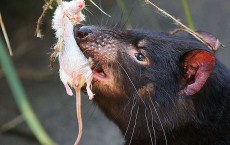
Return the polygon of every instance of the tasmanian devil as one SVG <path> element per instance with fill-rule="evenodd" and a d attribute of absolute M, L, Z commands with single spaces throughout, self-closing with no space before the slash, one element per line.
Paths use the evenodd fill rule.
<path fill-rule="evenodd" d="M 230 145 L 230 71 L 217 59 L 212 51 L 205 45 L 190 36 L 176 36 L 171 34 L 136 30 L 128 30 L 90 26 L 77 26 L 74 30 L 76 40 L 81 49 L 87 57 L 91 57 L 94 63 L 92 67 L 93 71 L 93 91 L 95 94 L 94 102 L 98 105 L 108 118 L 112 120 L 120 129 L 125 139 L 127 145 Z"/>

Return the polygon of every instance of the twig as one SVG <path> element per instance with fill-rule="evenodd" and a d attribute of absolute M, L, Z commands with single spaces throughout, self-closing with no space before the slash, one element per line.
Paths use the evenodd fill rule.
<path fill-rule="evenodd" d="M 7 33 L 5 27 L 2 17 L 1 12 L 0 13 L 0 23 L 1 27 L 4 37 L 5 40 L 10 54 L 10 56 L 13 56 L 12 48 L 11 47 Z"/>
<path fill-rule="evenodd" d="M 211 44 L 207 42 L 208 44 L 209 45 L 213 48 L 212 51 L 217 52 L 218 48 L 220 47 L 224 48 L 227 47 L 223 44 L 217 39 L 216 42 L 217 40 L 216 45 L 212 46 Z M 183 29 L 176 29 L 171 32 L 169 33 L 173 35 L 174 35 L 180 32 L 185 32 L 189 33 L 187 30 Z M 202 39 L 205 39 L 203 36 Z"/>
<path fill-rule="evenodd" d="M 36 28 L 35 35 L 36 36 L 40 38 L 44 37 L 43 36 L 41 32 L 41 27 L 40 29 L 42 22 L 43 18 L 48 10 L 52 4 L 54 0 L 48 0 L 50 1 L 46 3 L 43 11 L 38 20 Z M 100 11 L 109 17 L 112 17 L 109 15 L 105 12 L 95 3 L 91 0 L 89 0 L 93 5 L 97 7 Z M 62 6 L 62 0 L 56 0 L 57 4 Z"/>
<path fill-rule="evenodd" d="M 62 0 L 56 0 L 58 5 L 61 5 L 62 4 Z"/>
<path fill-rule="evenodd" d="M 94 0 L 88 0 L 96 7 L 103 13 L 109 17 L 112 17 L 109 15 L 100 8 L 97 4 L 92 1 Z"/>
<path fill-rule="evenodd" d="M 43 16 L 44 18 L 45 14 L 52 4 L 53 2 L 53 0 L 51 0 L 47 3 L 46 3 L 43 11 L 41 15 L 38 20 L 36 28 L 35 36 L 39 37 L 40 38 L 44 37 L 43 36 L 41 32 L 40 25 L 41 27 Z"/>
<path fill-rule="evenodd" d="M 24 120 L 23 116 L 21 115 L 18 116 L 12 120 L 8 122 L 0 127 L 0 134 L 1 134 L 9 130 L 10 130 L 15 127 L 22 123 Z"/>
<path fill-rule="evenodd" d="M 200 41 L 207 46 L 213 51 L 215 51 L 215 47 L 214 49 L 209 43 L 204 40 L 202 36 L 200 36 L 200 35 L 189 28 L 182 23 L 171 15 L 162 9 L 157 6 L 149 0 L 144 0 L 146 4 L 148 4 L 155 8 L 158 12 L 164 16 L 165 16 L 171 19 L 174 23 L 180 27 L 181 27 L 181 30 L 188 32 L 190 34 Z"/>

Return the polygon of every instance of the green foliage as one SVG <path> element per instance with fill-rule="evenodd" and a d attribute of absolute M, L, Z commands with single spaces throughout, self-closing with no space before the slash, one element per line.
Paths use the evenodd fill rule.
<path fill-rule="evenodd" d="M 182 0 L 182 3 L 186 17 L 187 22 L 190 29 L 195 30 L 195 28 L 190 12 L 189 7 L 187 1 L 188 0 Z"/>

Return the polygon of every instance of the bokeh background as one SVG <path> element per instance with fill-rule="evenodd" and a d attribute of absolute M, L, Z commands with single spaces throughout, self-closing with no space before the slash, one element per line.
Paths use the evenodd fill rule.
<path fill-rule="evenodd" d="M 37 20 L 41 13 L 44 0 L 0 0 L 0 10 L 7 30 L 14 54 L 11 58 L 13 62 L 33 109 L 42 125 L 53 140 L 60 145 L 72 145 L 76 138 L 78 132 L 75 108 L 75 98 L 67 96 L 64 88 L 59 79 L 58 72 L 58 64 L 55 63 L 56 68 L 52 70 L 48 67 L 49 63 L 49 56 L 51 52 L 50 48 L 54 45 L 55 41 L 51 26 L 52 11 L 48 12 L 44 19 L 42 27 L 44 36 L 43 39 L 36 38 L 34 34 Z M 113 17 L 111 18 L 107 17 L 98 10 L 90 3 L 86 0 L 87 8 L 84 12 L 87 17 L 85 24 L 92 25 L 102 25 L 113 26 L 117 24 L 124 25 L 122 24 L 130 25 L 134 28 L 145 29 L 152 31 L 160 31 L 169 32 L 176 28 L 172 21 L 154 12 L 152 8 L 146 5 L 143 0 L 124 0 L 123 7 L 119 0 L 94 0 L 105 11 Z M 188 0 L 190 10 L 196 29 L 210 32 L 218 38 L 226 47 L 217 53 L 218 58 L 230 68 L 229 58 L 230 54 L 230 0 Z M 0 66 L 0 145 L 38 145 L 39 143 L 36 139 L 23 119 L 12 94 L 4 73 Z M 81 145 L 122 145 L 123 139 L 117 127 L 103 115 L 103 114 L 85 95 L 82 104 L 84 124 L 84 132 Z M 182 21 L 183 23 L 187 24 L 184 11 L 181 0 L 153 0 L 156 4 Z M 6 131 L 1 127 L 5 124 L 15 119 L 16 117 L 16 125 L 11 129 Z"/>

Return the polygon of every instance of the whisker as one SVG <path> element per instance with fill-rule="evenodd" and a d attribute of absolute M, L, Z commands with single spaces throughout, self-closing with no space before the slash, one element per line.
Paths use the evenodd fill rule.
<path fill-rule="evenodd" d="M 87 20 L 87 25 L 92 25 L 92 22 L 88 14 L 85 13 L 86 17 L 88 17 Z"/>
<path fill-rule="evenodd" d="M 86 8 L 82 9 L 88 12 L 93 16 L 94 16 L 94 15 L 89 9 L 85 7 Z"/>
<path fill-rule="evenodd" d="M 130 112 L 130 116 L 128 124 L 125 132 L 124 136 L 125 138 L 128 131 L 130 124 L 132 118 L 133 110 L 136 104 L 135 99 L 133 101 L 133 105 L 131 111 Z"/>
<path fill-rule="evenodd" d="M 153 145 L 152 135 L 151 134 L 148 121 L 146 113 L 146 108 L 145 111 L 145 117 L 147 125 L 147 128 L 150 136 L 151 142 L 152 145 Z"/>
<path fill-rule="evenodd" d="M 96 107 L 95 103 L 91 103 L 92 107 L 93 105 L 93 110 L 88 116 L 88 118 L 87 116 L 85 123 L 86 121 L 85 126 L 86 127 L 88 125 L 89 121 L 93 116 L 97 106 Z M 89 112 L 88 110 L 88 112 L 87 115 Z"/>
<path fill-rule="evenodd" d="M 107 26 L 110 19 L 108 17 L 105 23 L 105 26 Z"/>
<path fill-rule="evenodd" d="M 136 115 L 134 123 L 134 125 L 132 133 L 129 144 L 130 145 L 132 141 L 133 135 L 135 131 L 136 123 L 139 111 L 139 106 L 138 106 Z"/>
<path fill-rule="evenodd" d="M 152 110 L 149 104 L 150 113 L 151 111 L 152 124 L 152 128 L 154 136 L 154 145 L 156 145 L 156 132 L 154 126 L 153 119 L 154 121 Z"/>
<path fill-rule="evenodd" d="M 100 13 L 101 21 L 100 22 L 100 26 L 102 26 L 104 20 L 104 16 L 103 13 Z M 99 0 L 99 7 L 102 8 L 102 5 L 101 0 Z"/>
<path fill-rule="evenodd" d="M 175 107 L 176 105 L 174 101 L 171 97 L 169 93 L 162 87 L 159 88 L 166 93 L 168 97 L 172 102 L 174 105 Z"/>
<path fill-rule="evenodd" d="M 113 29 L 118 28 L 119 28 L 123 20 L 123 11 L 118 22 L 114 24 L 116 25 L 113 26 Z"/>
<path fill-rule="evenodd" d="M 114 117 L 117 118 L 120 114 L 121 116 L 121 114 L 127 107 L 130 103 L 130 102 L 129 100 L 125 106 L 124 106 L 122 110 L 118 111 L 120 112 Z"/>
<path fill-rule="evenodd" d="M 161 129 L 162 129 L 165 140 L 166 145 L 168 145 L 168 143 L 165 130 L 164 129 L 163 125 L 160 118 L 156 108 L 153 102 L 151 97 L 150 96 L 150 101 L 152 105 L 154 108 L 156 114 L 161 127 Z"/>
<path fill-rule="evenodd" d="M 154 136 L 154 145 L 158 144 L 157 143 L 156 136 L 156 129 L 155 131 L 153 120 L 154 122 L 153 114 L 150 104 L 148 104 L 149 109 L 151 114 L 152 124 L 152 128 Z M 150 93 L 149 90 L 147 90 L 149 98 L 151 99 Z"/>

